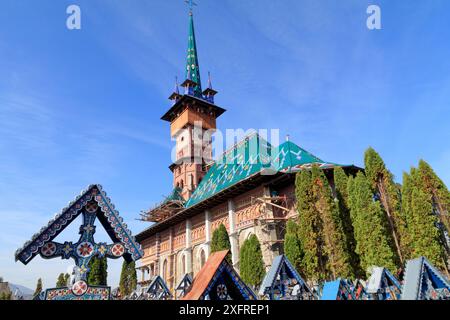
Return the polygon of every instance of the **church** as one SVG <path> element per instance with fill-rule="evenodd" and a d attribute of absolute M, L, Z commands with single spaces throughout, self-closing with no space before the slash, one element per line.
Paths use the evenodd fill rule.
<path fill-rule="evenodd" d="M 173 192 L 157 206 L 142 213 L 142 220 L 152 224 L 136 236 L 136 240 L 141 244 L 144 254 L 140 262 L 138 277 L 139 286 L 146 287 L 156 275 L 162 277 L 172 291 L 186 274 L 196 276 L 211 254 L 212 233 L 222 224 L 226 227 L 230 238 L 232 263 L 235 270 L 239 272 L 239 251 L 242 244 L 250 235 L 255 234 L 260 242 L 264 262 L 268 271 L 274 258 L 283 253 L 283 242 L 287 220 L 296 218 L 295 176 L 298 171 L 307 170 L 316 165 L 322 168 L 333 187 L 333 169 L 338 165 L 351 175 L 360 169 L 353 165 L 341 165 L 324 161 L 308 152 L 289 140 L 276 146 L 272 145 L 258 134 L 249 135 L 213 160 L 212 147 L 212 134 L 217 128 L 218 119 L 226 110 L 216 104 L 215 97 L 218 92 L 213 89 L 210 76 L 206 90 L 202 88 L 194 27 L 194 20 L 192 9 L 189 13 L 189 34 L 186 68 L 186 78 L 179 89 L 178 83 L 169 98 L 173 104 L 161 119 L 170 123 L 170 135 L 176 142 L 176 158 L 169 168 L 173 174 Z"/>

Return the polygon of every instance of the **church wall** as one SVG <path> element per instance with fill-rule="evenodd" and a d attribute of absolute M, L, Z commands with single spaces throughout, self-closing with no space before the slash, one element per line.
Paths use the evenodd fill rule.
<path fill-rule="evenodd" d="M 194 245 L 205 242 L 205 217 L 204 213 L 202 213 L 195 216 L 191 219 L 192 225 L 192 230 L 191 234 L 192 240 L 192 244 Z"/>
<path fill-rule="evenodd" d="M 181 249 L 185 249 L 186 237 L 186 226 L 185 222 L 184 222 L 177 224 L 174 228 L 174 229 L 173 250 L 176 252 Z"/>
<path fill-rule="evenodd" d="M 235 219 L 236 226 L 236 230 L 239 230 L 251 227 L 254 225 L 254 220 L 260 216 L 259 208 L 259 204 L 254 199 L 263 195 L 263 187 L 259 187 L 235 198 L 234 197 L 233 201 L 235 205 L 235 209 L 236 221 Z"/>
<path fill-rule="evenodd" d="M 193 249 L 193 271 L 195 277 L 199 271 L 200 271 L 207 259 L 206 254 L 206 249 L 204 244 L 200 243 L 200 244 L 194 246 Z"/>
<path fill-rule="evenodd" d="M 160 233 L 160 254 L 163 255 L 169 253 L 170 247 L 170 229 L 166 229 Z"/>
<path fill-rule="evenodd" d="M 185 220 L 159 233 L 160 241 L 160 257 L 157 261 L 157 238 L 155 234 L 142 242 L 145 254 L 140 265 L 148 265 L 152 263 L 157 263 L 159 267 L 159 274 L 164 277 L 164 261 L 167 260 L 169 278 L 165 279 L 168 285 L 176 286 L 188 270 L 192 270 L 195 277 L 208 257 L 210 243 L 206 240 L 211 238 L 213 233 L 222 222 L 230 233 L 230 210 L 228 201 L 207 210 L 210 215 L 201 212 L 189 219 L 190 223 L 191 247 L 187 248 L 186 230 L 187 224 Z M 235 233 L 237 241 L 237 247 L 234 251 L 236 255 L 235 260 L 235 269 L 239 269 L 238 255 L 241 245 L 251 234 L 255 234 L 260 242 L 263 255 L 263 260 L 268 270 L 275 256 L 282 253 L 281 246 L 282 233 L 274 227 L 273 223 L 268 222 L 265 218 L 272 218 L 282 214 L 268 205 L 264 214 L 262 205 L 254 200 L 258 197 L 270 194 L 270 190 L 266 187 L 260 186 L 232 199 L 232 204 L 234 209 Z M 296 215 L 293 184 L 278 190 L 278 194 L 288 196 L 287 206 L 293 209 L 290 214 Z M 210 224 L 210 236 L 206 235 L 206 219 L 209 215 Z M 191 261 L 191 267 L 188 266 L 188 261 Z M 188 260 L 188 254 L 193 256 Z"/>
<path fill-rule="evenodd" d="M 244 241 L 248 239 L 252 234 L 255 234 L 255 229 L 252 225 L 252 227 L 248 227 L 244 229 L 241 229 L 239 233 L 239 241 L 240 245 L 242 245 Z"/>
<path fill-rule="evenodd" d="M 184 250 L 179 250 L 176 254 L 176 260 L 175 285 L 177 285 L 182 279 L 186 273 L 186 263 L 187 259 L 186 254 Z"/>
<path fill-rule="evenodd" d="M 213 232 L 223 223 L 229 233 L 228 209 L 227 204 L 228 203 L 224 203 L 215 207 L 210 210 L 212 215 L 211 222 L 211 232 Z"/>
<path fill-rule="evenodd" d="M 283 188 L 280 188 L 278 191 L 280 195 L 285 195 L 287 196 L 287 200 L 286 207 L 291 210 L 288 214 L 289 217 L 297 216 L 296 206 L 295 193 L 295 184 L 291 184 Z M 280 214 L 278 211 L 280 210 L 275 210 L 275 214 L 276 216 Z"/>
<path fill-rule="evenodd" d="M 146 265 L 150 264 L 152 262 L 156 259 L 156 236 L 153 235 L 141 243 L 144 252 L 144 256 L 141 260 L 141 265 L 145 266 Z"/>

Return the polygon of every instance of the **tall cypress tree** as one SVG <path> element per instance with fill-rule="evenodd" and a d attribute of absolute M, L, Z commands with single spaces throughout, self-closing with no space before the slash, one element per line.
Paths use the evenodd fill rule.
<path fill-rule="evenodd" d="M 354 236 L 354 232 L 350 214 L 348 195 L 348 177 L 341 166 L 334 169 L 334 180 L 336 199 L 338 202 L 338 206 L 343 229 L 344 231 L 345 241 L 347 250 L 349 253 L 350 263 L 355 274 L 357 278 L 361 278 L 364 274 L 364 272 L 361 268 L 360 263 L 360 259 L 356 251 L 356 241 Z"/>
<path fill-rule="evenodd" d="M 102 285 L 103 286 L 107 285 L 107 261 L 106 257 L 101 258 L 95 257 L 94 257 L 90 260 L 89 265 L 90 271 L 87 279 L 89 284 L 94 286 L 98 285 Z"/>
<path fill-rule="evenodd" d="M 412 176 L 416 168 L 411 168 L 411 175 L 405 172 L 403 174 L 403 182 L 401 191 L 402 197 L 402 215 L 405 219 L 407 231 L 403 238 L 402 237 L 403 256 L 405 260 L 409 260 L 413 258 L 412 249 L 413 234 L 411 234 L 412 226 L 412 210 L 411 206 L 412 192 L 414 188 L 414 184 Z"/>
<path fill-rule="evenodd" d="M 420 256 L 426 256 L 437 268 L 446 269 L 446 264 L 445 260 L 448 258 L 442 236 L 442 231 L 439 227 L 440 222 L 439 217 L 435 212 L 436 207 L 433 200 L 433 194 L 429 192 L 424 180 L 423 173 L 419 169 L 411 168 L 410 175 L 404 174 L 403 188 L 402 192 L 403 196 L 403 209 L 407 220 L 408 234 L 408 242 L 410 249 L 409 254 L 410 258 L 416 258 Z"/>
<path fill-rule="evenodd" d="M 392 242 L 392 235 L 386 222 L 385 215 L 378 200 L 374 200 L 372 190 L 369 181 L 363 173 L 359 172 L 355 178 L 350 177 L 348 183 L 349 205 L 353 228 L 356 241 L 356 251 L 359 256 L 362 269 L 368 273 L 369 268 L 373 266 L 383 266 L 396 273 L 397 269 L 395 249 L 390 245 Z"/>
<path fill-rule="evenodd" d="M 133 261 L 129 263 L 125 260 L 124 260 L 122 265 L 122 269 L 121 273 L 119 286 L 121 295 L 123 297 L 130 295 L 136 288 L 137 286 L 137 275 L 135 265 L 135 261 Z"/>
<path fill-rule="evenodd" d="M 366 149 L 364 160 L 366 174 L 371 186 L 372 190 L 381 204 L 386 214 L 389 227 L 395 245 L 396 253 L 396 257 L 399 263 L 403 263 L 402 246 L 401 241 L 406 232 L 406 226 L 405 221 L 401 213 L 401 196 L 397 186 L 394 181 L 394 176 L 386 167 L 385 163 L 377 152 L 372 148 Z"/>
<path fill-rule="evenodd" d="M 265 273 L 263 258 L 260 244 L 257 237 L 253 233 L 249 238 L 245 240 L 241 248 L 240 253 L 240 275 L 244 282 L 255 287 L 259 286 L 261 283 Z"/>
<path fill-rule="evenodd" d="M 339 215 L 339 211 L 331 193 L 331 189 L 325 176 L 322 170 L 314 166 L 310 172 L 303 171 L 298 174 L 296 180 L 296 188 L 297 206 L 299 214 L 299 234 L 303 249 L 304 254 L 303 259 L 303 268 L 306 275 L 310 280 L 317 281 L 335 279 L 339 277 L 348 278 L 354 276 L 349 262 L 350 258 L 345 245 L 343 230 Z"/>
<path fill-rule="evenodd" d="M 43 288 L 42 281 L 42 280 L 40 277 L 37 281 L 37 283 L 35 291 L 33 295 L 33 297 L 35 297 L 41 293 Z"/>
<path fill-rule="evenodd" d="M 67 287 L 67 284 L 70 278 L 70 274 L 66 273 L 64 276 L 64 282 Z"/>
<path fill-rule="evenodd" d="M 226 250 L 230 250 L 231 246 L 228 233 L 225 226 L 222 224 L 213 232 L 212 236 L 211 247 L 211 253 Z"/>
<path fill-rule="evenodd" d="M 304 276 L 302 269 L 302 265 L 303 252 L 301 244 L 298 233 L 298 225 L 293 221 L 288 221 L 286 227 L 286 232 L 284 242 L 284 252 L 289 261 L 293 264 L 297 271 Z"/>
<path fill-rule="evenodd" d="M 66 286 L 65 276 L 64 273 L 60 273 L 57 279 L 56 287 L 59 288 L 67 287 Z"/>
<path fill-rule="evenodd" d="M 333 280 L 334 279 L 339 278 L 354 278 L 354 274 L 351 267 L 349 254 L 346 247 L 345 238 L 341 220 L 339 213 L 339 210 L 333 197 L 331 188 L 323 171 L 315 166 L 312 169 L 313 189 L 315 200 L 314 206 L 320 215 L 322 222 L 323 229 L 324 249 L 327 256 L 328 268 Z"/>
<path fill-rule="evenodd" d="M 228 233 L 225 226 L 222 224 L 213 232 L 212 236 L 211 245 L 211 253 L 217 252 L 225 250 L 231 250 L 231 245 Z M 231 251 L 226 257 L 227 261 L 231 263 L 232 259 L 231 255 Z"/>
<path fill-rule="evenodd" d="M 446 186 L 443 182 L 436 174 L 429 164 L 423 160 L 420 160 L 418 170 L 419 177 L 424 191 L 431 196 L 432 206 L 433 204 L 433 210 L 438 218 L 440 223 L 442 224 L 441 229 L 442 233 L 450 233 L 450 193 Z M 450 244 L 447 244 L 447 251 L 450 255 Z M 444 242 L 448 239 L 443 239 Z"/>
<path fill-rule="evenodd" d="M 321 281 L 327 278 L 325 264 L 325 258 L 322 250 L 318 250 L 318 248 L 322 248 L 323 244 L 321 228 L 321 222 L 317 213 L 313 206 L 312 181 L 311 173 L 307 171 L 301 171 L 296 176 L 295 186 L 295 191 L 297 203 L 297 208 L 299 216 L 298 233 L 303 250 L 302 269 L 307 278 L 311 281 Z"/>

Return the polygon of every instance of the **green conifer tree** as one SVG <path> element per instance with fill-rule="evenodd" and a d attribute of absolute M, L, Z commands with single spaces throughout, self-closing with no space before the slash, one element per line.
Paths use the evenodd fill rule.
<path fill-rule="evenodd" d="M 350 215 L 350 212 L 348 200 L 348 177 L 341 166 L 334 169 L 334 180 L 336 200 L 338 201 L 338 206 L 344 234 L 347 252 L 349 253 L 350 263 L 352 267 L 354 273 L 357 278 L 362 278 L 365 273 L 361 268 L 359 255 L 356 252 L 356 240 L 355 240 L 353 227 Z"/>
<path fill-rule="evenodd" d="M 12 300 L 12 292 L 10 291 L 8 292 L 4 292 L 0 294 L 0 300 Z"/>
<path fill-rule="evenodd" d="M 129 263 L 128 262 L 124 260 L 122 265 L 122 269 L 121 273 L 119 286 L 121 295 L 123 297 L 130 295 L 136 288 L 137 286 L 137 275 L 136 271 L 135 262 L 133 261 Z"/>
<path fill-rule="evenodd" d="M 402 238 L 407 233 L 405 220 L 401 213 L 401 196 L 398 188 L 394 181 L 394 176 L 386 167 L 385 163 L 377 152 L 372 147 L 366 150 L 364 159 L 366 175 L 369 182 L 374 193 L 379 200 L 385 212 L 390 231 L 393 239 L 396 251 L 396 256 L 397 264 L 402 264 L 404 261 L 402 251 Z"/>
<path fill-rule="evenodd" d="M 304 276 L 302 269 L 302 264 L 303 252 L 301 244 L 298 233 L 298 226 L 295 222 L 291 220 L 287 222 L 286 228 L 286 232 L 284 242 L 284 252 L 286 256 L 300 274 Z"/>
<path fill-rule="evenodd" d="M 403 196 L 403 209 L 407 224 L 408 231 L 409 257 L 410 259 L 424 256 L 432 262 L 437 267 L 443 270 L 447 268 L 446 261 L 448 258 L 442 233 L 442 230 L 438 227 L 440 220 L 434 209 L 436 208 L 433 198 L 433 194 L 429 190 L 424 182 L 423 172 L 419 169 L 412 168 L 409 175 L 405 173 L 402 192 Z"/>
<path fill-rule="evenodd" d="M 296 182 L 296 193 L 299 216 L 299 234 L 304 253 L 303 262 L 304 272 L 309 280 L 316 281 L 335 279 L 339 277 L 348 278 L 354 277 L 350 263 L 350 259 L 345 244 L 343 230 L 339 215 L 339 211 L 335 202 L 332 196 L 331 189 L 325 176 L 322 170 L 314 166 L 311 172 L 301 172 L 297 175 Z"/>
<path fill-rule="evenodd" d="M 418 170 L 419 177 L 425 192 L 431 196 L 431 198 L 434 210 L 440 222 L 444 227 L 446 231 L 450 233 L 450 193 L 448 189 L 441 179 L 439 178 L 429 164 L 423 160 L 420 160 Z"/>
<path fill-rule="evenodd" d="M 225 250 L 230 250 L 231 248 L 231 244 L 230 242 L 228 233 L 225 226 L 222 224 L 213 232 L 212 236 L 211 245 L 211 253 L 217 252 Z M 231 253 L 230 253 L 226 256 L 227 261 L 231 262 Z"/>
<path fill-rule="evenodd" d="M 106 257 L 101 258 L 95 257 L 94 257 L 90 260 L 89 265 L 90 271 L 88 277 L 88 284 L 95 286 L 99 286 L 99 285 L 103 286 L 107 285 L 107 261 Z"/>
<path fill-rule="evenodd" d="M 350 257 L 346 247 L 345 238 L 338 207 L 333 197 L 331 188 L 323 171 L 315 166 L 312 168 L 313 190 L 315 201 L 314 205 L 320 216 L 322 221 L 324 245 L 324 250 L 327 257 L 327 267 L 333 279 L 342 278 L 355 278 L 350 263 Z"/>
<path fill-rule="evenodd" d="M 228 233 L 225 226 L 222 224 L 213 232 L 212 236 L 211 249 L 211 253 L 231 249 L 231 246 Z"/>
<path fill-rule="evenodd" d="M 34 293 L 33 296 L 34 297 L 35 297 L 41 293 L 43 288 L 42 281 L 42 280 L 40 277 L 37 282 L 36 288 Z"/>
<path fill-rule="evenodd" d="M 401 190 L 402 200 L 402 216 L 404 217 L 407 231 L 402 239 L 402 249 L 403 257 L 406 261 L 412 259 L 412 242 L 413 240 L 411 232 L 412 228 L 411 224 L 412 220 L 412 210 L 411 206 L 412 192 L 414 188 L 414 184 L 412 176 L 405 172 L 403 174 L 403 182 Z M 416 170 L 411 167 L 411 174 Z"/>
<path fill-rule="evenodd" d="M 57 279 L 56 288 L 61 288 L 66 287 L 66 282 L 67 284 L 64 273 L 60 273 Z"/>
<path fill-rule="evenodd" d="M 67 286 L 67 284 L 70 278 L 70 274 L 66 273 L 64 276 L 65 285 Z"/>
<path fill-rule="evenodd" d="M 240 275 L 244 282 L 254 287 L 254 288 L 260 285 L 264 276 L 265 271 L 262 253 L 260 244 L 256 235 L 252 235 L 247 239 L 245 240 L 241 248 L 240 253 Z"/>
<path fill-rule="evenodd" d="M 301 171 L 296 176 L 295 187 L 295 191 L 297 203 L 297 208 L 299 216 L 298 233 L 303 250 L 303 257 L 301 265 L 301 268 L 307 279 L 311 281 L 321 281 L 325 279 L 327 275 L 325 271 L 325 258 L 322 251 L 317 249 L 322 247 L 322 235 L 319 216 L 316 211 L 313 205 L 312 184 L 312 180 L 311 173 L 307 171 Z"/>
<path fill-rule="evenodd" d="M 392 242 L 392 236 L 386 221 L 385 214 L 382 209 L 379 201 L 374 201 L 372 190 L 369 181 L 363 173 L 359 172 L 355 178 L 350 177 L 348 183 L 348 188 L 350 213 L 356 242 L 356 251 L 360 258 L 361 267 L 369 277 L 368 271 L 371 266 L 382 266 L 387 268 L 392 272 L 397 273 L 397 266 L 395 258 L 395 249 L 390 245 Z"/>

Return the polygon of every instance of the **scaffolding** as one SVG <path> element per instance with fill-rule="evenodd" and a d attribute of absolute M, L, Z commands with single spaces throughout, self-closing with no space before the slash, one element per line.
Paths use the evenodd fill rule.
<path fill-rule="evenodd" d="M 259 211 L 261 214 L 257 217 L 255 222 L 262 226 L 262 230 L 266 233 L 270 233 L 270 229 L 276 229 L 280 232 L 285 232 L 285 223 L 290 217 L 289 213 L 292 211 L 288 207 L 289 196 L 285 195 L 280 196 L 271 196 L 251 197 L 251 204 L 259 204 Z M 267 245 L 271 245 L 284 242 L 284 240 L 263 240 L 262 242 Z M 273 211 L 277 209 L 282 213 L 279 215 L 274 217 Z"/>
<path fill-rule="evenodd" d="M 184 201 L 180 200 L 167 200 L 154 208 L 147 211 L 142 211 L 140 214 L 141 218 L 136 220 L 147 222 L 160 222 L 165 220 L 176 214 L 184 209 Z"/>

